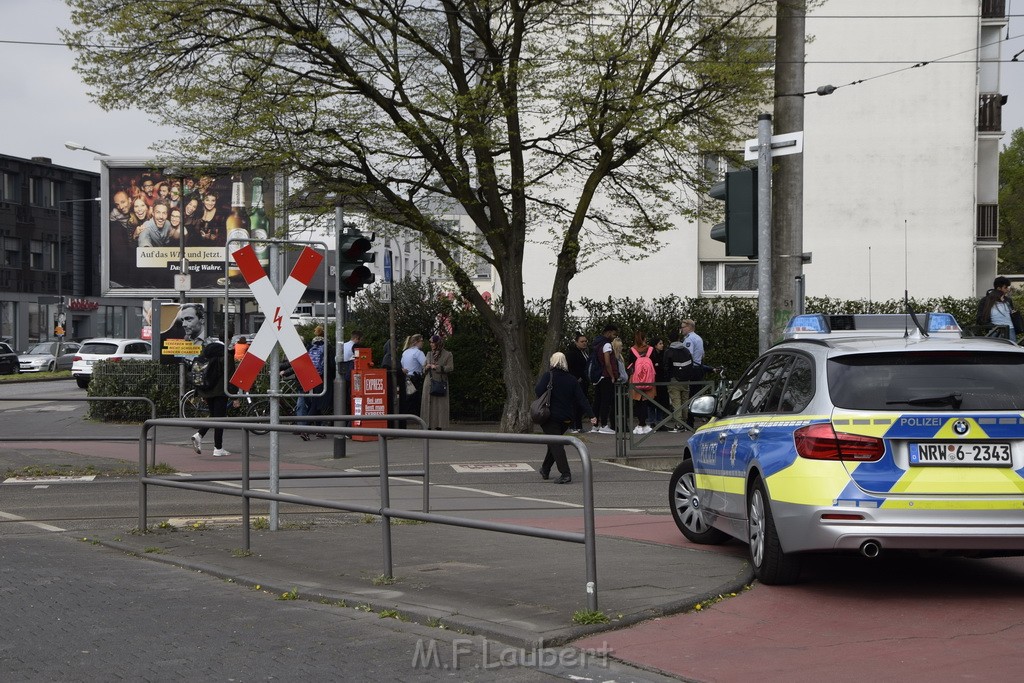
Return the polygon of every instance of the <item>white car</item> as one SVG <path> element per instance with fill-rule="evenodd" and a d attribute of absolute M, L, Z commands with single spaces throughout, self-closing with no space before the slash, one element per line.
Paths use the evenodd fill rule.
<path fill-rule="evenodd" d="M 70 370 L 73 362 L 74 356 L 80 348 L 80 344 L 75 342 L 59 342 L 51 341 L 36 343 L 23 353 L 19 354 L 20 372 L 49 372 L 65 370 Z"/>
<path fill-rule="evenodd" d="M 152 352 L 150 342 L 140 339 L 100 338 L 85 340 L 74 358 L 72 369 L 72 375 L 80 388 L 87 388 L 93 369 L 93 365 L 99 361 L 136 360 L 152 360 Z"/>

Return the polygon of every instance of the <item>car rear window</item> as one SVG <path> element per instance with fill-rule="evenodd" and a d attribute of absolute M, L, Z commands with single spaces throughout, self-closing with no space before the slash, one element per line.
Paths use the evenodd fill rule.
<path fill-rule="evenodd" d="M 117 343 L 86 343 L 80 348 L 79 353 L 81 354 L 112 355 L 117 351 L 118 347 Z"/>
<path fill-rule="evenodd" d="M 1024 410 L 1024 353 L 984 353 L 960 351 L 920 351 L 850 355 L 829 359 L 827 373 L 830 397 L 836 408 L 883 411 L 937 411 Z"/>

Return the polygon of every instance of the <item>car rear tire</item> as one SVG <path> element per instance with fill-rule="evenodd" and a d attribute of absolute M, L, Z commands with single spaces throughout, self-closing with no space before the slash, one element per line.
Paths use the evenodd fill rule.
<path fill-rule="evenodd" d="M 689 540 L 695 543 L 714 545 L 721 544 L 730 538 L 727 534 L 709 525 L 705 518 L 696 481 L 692 458 L 687 458 L 676 467 L 670 479 L 669 497 L 672 516 L 681 533 Z"/>
<path fill-rule="evenodd" d="M 79 388 L 86 389 L 89 383 L 89 377 L 80 377 L 75 378 L 77 384 Z"/>
<path fill-rule="evenodd" d="M 46 368 L 46 372 L 54 372 L 55 370 L 55 362 L 50 360 L 47 364 Z"/>
<path fill-rule="evenodd" d="M 750 558 L 756 578 L 762 583 L 770 585 L 785 585 L 794 583 L 799 579 L 800 569 L 800 560 L 796 555 L 783 553 L 770 507 L 769 499 L 763 480 L 758 476 L 752 483 L 748 499 L 748 529 Z"/>

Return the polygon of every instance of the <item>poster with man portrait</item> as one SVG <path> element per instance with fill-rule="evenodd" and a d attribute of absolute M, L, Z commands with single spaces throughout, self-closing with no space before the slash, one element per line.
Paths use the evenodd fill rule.
<path fill-rule="evenodd" d="M 193 359 L 201 353 L 206 334 L 206 312 L 203 304 L 196 302 L 174 303 L 163 301 L 152 301 L 153 329 L 159 331 L 159 337 L 155 333 L 153 346 L 155 359 L 162 363 L 177 363 L 184 359 Z"/>
<path fill-rule="evenodd" d="M 268 238 L 274 205 L 272 173 L 255 171 L 233 172 L 226 169 L 185 171 L 169 167 L 158 167 L 135 160 L 103 160 L 101 182 L 103 207 L 101 216 L 102 286 L 104 296 L 174 296 L 177 292 L 175 277 L 180 274 L 183 251 L 191 279 L 189 293 L 198 296 L 222 296 L 228 279 L 232 296 L 250 296 L 247 286 L 227 251 L 229 240 Z M 266 262 L 268 248 L 265 243 L 253 242 L 261 261 Z M 231 242 L 231 250 L 239 249 L 245 242 Z"/>

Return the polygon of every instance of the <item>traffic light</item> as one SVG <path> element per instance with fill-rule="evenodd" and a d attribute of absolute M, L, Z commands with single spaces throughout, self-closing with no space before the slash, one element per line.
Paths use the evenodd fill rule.
<path fill-rule="evenodd" d="M 757 168 L 750 168 L 726 173 L 725 180 L 715 184 L 709 191 L 711 197 L 725 202 L 725 221 L 712 227 L 710 237 L 726 244 L 726 256 L 746 256 L 750 258 L 756 258 L 758 254 L 758 237 L 757 221 L 758 205 Z"/>
<path fill-rule="evenodd" d="M 375 234 L 364 235 L 356 230 L 342 236 L 339 246 L 338 261 L 340 293 L 347 294 L 354 294 L 368 284 L 374 282 L 375 276 L 365 264 L 374 262 L 375 255 L 369 251 Z"/>

